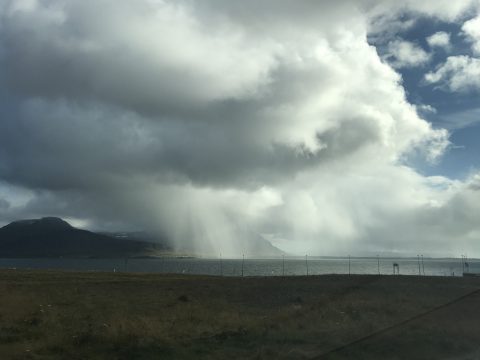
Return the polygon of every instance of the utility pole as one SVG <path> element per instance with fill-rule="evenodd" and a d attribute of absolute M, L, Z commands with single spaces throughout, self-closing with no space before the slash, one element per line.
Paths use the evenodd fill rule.
<path fill-rule="evenodd" d="M 420 262 L 420 255 L 417 255 L 418 265 L 418 269 L 419 275 L 421 275 Z"/>
<path fill-rule="evenodd" d="M 377 256 L 377 265 L 378 275 L 380 275 L 380 258 L 378 254 Z"/>
<path fill-rule="evenodd" d="M 282 275 L 284 278 L 285 274 L 285 256 L 286 255 L 282 254 Z"/>
<path fill-rule="evenodd" d="M 348 255 L 348 273 L 350 277 L 351 274 L 351 257 L 352 256 Z"/>

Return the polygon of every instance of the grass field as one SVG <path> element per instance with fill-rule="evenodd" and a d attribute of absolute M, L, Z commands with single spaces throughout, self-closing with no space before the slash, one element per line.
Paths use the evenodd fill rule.
<path fill-rule="evenodd" d="M 0 270 L 0 359 L 264 359 L 479 359 L 480 352 L 480 278 L 413 277 L 407 276 L 347 276 L 343 275 L 300 277 L 239 278 L 117 273 L 85 273 L 37 271 Z"/>

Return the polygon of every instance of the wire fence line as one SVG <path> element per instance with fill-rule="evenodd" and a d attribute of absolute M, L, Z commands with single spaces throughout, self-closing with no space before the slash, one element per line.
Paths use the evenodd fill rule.
<path fill-rule="evenodd" d="M 464 259 L 439 259 L 427 258 L 420 255 L 416 258 L 358 257 L 315 257 L 306 255 L 305 257 L 291 257 L 285 256 L 274 258 L 259 258 L 255 257 L 249 258 L 244 255 L 238 259 L 227 259 L 223 258 L 215 259 L 169 258 L 162 259 L 162 268 L 157 270 L 167 273 L 202 274 L 224 276 L 304 276 L 330 274 L 348 274 L 353 275 L 357 274 L 382 275 L 414 275 L 425 276 L 429 275 L 450 276 L 460 276 L 467 273 L 466 269 L 480 270 L 480 264 L 478 259 L 466 266 Z M 130 271 L 139 270 L 139 266 L 130 260 L 130 266 L 125 270 Z"/>
<path fill-rule="evenodd" d="M 248 257 L 244 255 L 235 259 L 219 258 L 215 259 L 209 258 L 177 257 L 104 259 L 0 259 L 0 268 L 58 269 L 88 271 L 142 272 L 188 274 L 199 274 L 219 276 L 304 276 L 330 274 L 406 275 L 433 276 L 458 276 L 480 272 L 480 260 L 461 258 L 440 259 L 430 258 L 421 255 L 412 258 L 374 257 L 356 257 L 348 255 L 344 257 L 286 256 L 271 258 Z"/>

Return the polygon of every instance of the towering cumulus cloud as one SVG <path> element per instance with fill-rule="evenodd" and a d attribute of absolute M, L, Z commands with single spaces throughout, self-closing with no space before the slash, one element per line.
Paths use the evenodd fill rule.
<path fill-rule="evenodd" d="M 478 174 L 464 181 L 424 176 L 407 164 L 411 157 L 437 162 L 449 144 L 447 132 L 423 120 L 406 98 L 400 75 L 378 55 L 366 38 L 385 17 L 394 18 L 408 12 L 453 21 L 473 6 L 470 1 L 417 2 L 371 1 L 275 1 L 49 0 L 6 0 L 0 6 L 0 180 L 0 219 L 5 222 L 14 218 L 54 214 L 79 220 L 94 228 L 140 228 L 165 233 L 179 248 L 192 247 L 200 254 L 241 255 L 243 237 L 259 233 L 286 252 L 319 254 L 387 252 L 449 254 L 473 250 L 480 228 L 476 214 L 480 198 Z"/>

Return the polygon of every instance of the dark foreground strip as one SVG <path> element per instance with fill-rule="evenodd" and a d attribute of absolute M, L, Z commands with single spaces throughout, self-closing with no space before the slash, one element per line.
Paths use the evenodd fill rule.
<path fill-rule="evenodd" d="M 317 360 L 325 358 L 330 355 L 341 351 L 351 346 L 362 342 L 388 332 L 396 328 L 428 315 L 444 308 L 446 308 L 467 298 L 474 295 L 480 294 L 480 289 L 477 289 L 458 298 L 427 311 L 414 316 L 398 323 L 385 328 L 381 329 L 366 336 L 360 338 L 344 345 L 338 347 L 320 355 L 310 358 L 313 360 Z"/>

